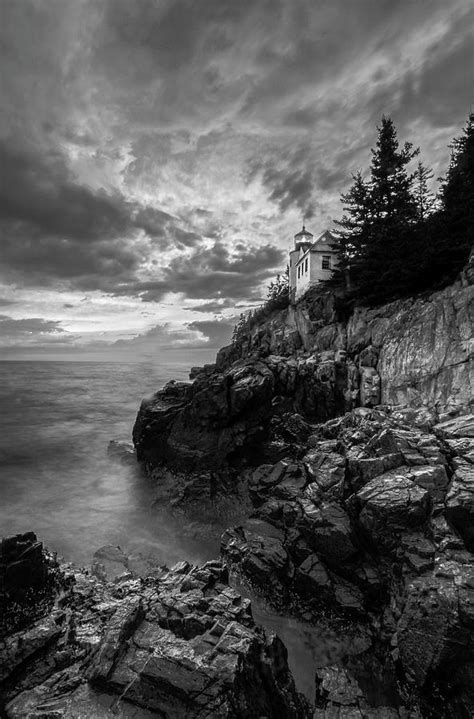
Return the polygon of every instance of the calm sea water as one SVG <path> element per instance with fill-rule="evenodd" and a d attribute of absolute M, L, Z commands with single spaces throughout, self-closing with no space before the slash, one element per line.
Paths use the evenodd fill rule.
<path fill-rule="evenodd" d="M 112 461 L 107 455 L 108 441 L 116 438 L 129 440 L 140 400 L 158 390 L 169 379 L 188 379 L 188 366 L 81 362 L 43 362 L 0 362 L 0 535 L 4 535 L 32 530 L 51 548 L 69 560 L 89 565 L 93 552 L 105 544 L 119 544 L 124 551 L 139 552 L 169 564 L 184 558 L 195 562 L 218 555 L 218 539 L 201 535 L 197 544 L 190 527 L 181 525 L 164 510 L 152 506 L 155 494 L 153 483 L 142 475 L 135 467 L 128 467 Z"/>

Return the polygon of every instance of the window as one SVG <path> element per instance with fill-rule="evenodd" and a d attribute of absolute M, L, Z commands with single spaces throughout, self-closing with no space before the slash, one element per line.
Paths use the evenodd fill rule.
<path fill-rule="evenodd" d="M 298 278 L 300 278 L 300 271 L 301 267 L 299 265 L 298 270 Z"/>
<path fill-rule="evenodd" d="M 308 258 L 306 258 L 305 263 L 305 273 L 309 272 L 308 271 Z"/>
<path fill-rule="evenodd" d="M 325 270 L 331 269 L 331 257 L 329 256 L 323 256 L 322 259 L 322 269 L 327 269 Z"/>

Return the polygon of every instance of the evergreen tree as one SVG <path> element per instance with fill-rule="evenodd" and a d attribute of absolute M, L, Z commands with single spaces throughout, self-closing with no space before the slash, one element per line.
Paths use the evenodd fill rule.
<path fill-rule="evenodd" d="M 346 289 L 345 298 L 375 304 L 422 291 L 440 288 L 453 281 L 466 262 L 473 245 L 474 233 L 474 114 L 472 111 L 461 136 L 452 140 L 450 165 L 442 184 L 438 201 L 428 187 L 434 173 L 419 162 L 415 172 L 409 173 L 409 165 L 419 151 L 409 143 L 399 146 L 396 130 L 390 118 L 384 117 L 379 128 L 376 148 L 372 150 L 372 159 L 369 178 L 365 180 L 360 172 L 353 176 L 353 184 L 349 191 L 341 196 L 344 216 L 336 222 L 335 243 L 339 263 L 330 281 L 330 285 Z"/>
<path fill-rule="evenodd" d="M 410 230 L 416 219 L 416 203 L 412 192 L 413 174 L 408 172 L 408 165 L 420 151 L 407 142 L 400 149 L 395 127 L 391 119 L 383 116 L 381 125 L 378 129 L 378 137 L 376 147 L 372 152 L 372 161 L 370 171 L 370 197 L 367 236 L 363 246 L 356 280 L 361 297 L 371 302 L 382 302 L 404 293 L 411 281 L 413 257 L 413 248 L 410 243 Z"/>
<path fill-rule="evenodd" d="M 436 198 L 429 188 L 429 183 L 434 176 L 433 170 L 424 166 L 422 162 L 420 161 L 414 174 L 414 195 L 416 206 L 417 219 L 422 224 L 427 220 L 434 210 L 436 202 Z"/>
<path fill-rule="evenodd" d="M 357 266 L 360 261 L 361 254 L 366 235 L 369 211 L 369 188 L 360 171 L 353 175 L 354 182 L 349 191 L 341 196 L 344 214 L 340 220 L 335 222 L 337 228 L 334 232 L 335 241 L 333 246 L 337 253 L 337 266 L 330 280 L 331 285 L 342 286 L 350 290 L 351 282 L 351 275 L 357 274 Z"/>
<path fill-rule="evenodd" d="M 451 158 L 447 173 L 441 187 L 441 208 L 437 230 L 438 240 L 439 266 L 445 268 L 445 277 L 449 282 L 458 273 L 467 260 L 474 238 L 474 112 L 471 112 L 460 137 L 454 139 L 451 145 Z"/>

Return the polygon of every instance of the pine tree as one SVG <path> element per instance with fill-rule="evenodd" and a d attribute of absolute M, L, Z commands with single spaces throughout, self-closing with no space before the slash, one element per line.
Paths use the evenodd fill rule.
<path fill-rule="evenodd" d="M 408 172 L 408 165 L 420 151 L 407 142 L 400 148 L 395 127 L 390 117 L 383 117 L 378 132 L 376 148 L 372 150 L 372 163 L 364 202 L 359 204 L 362 221 L 362 228 L 359 234 L 351 275 L 354 290 L 360 299 L 373 303 L 382 302 L 405 293 L 412 284 L 413 265 L 416 260 L 410 238 L 417 216 L 415 198 L 412 191 L 414 176 Z"/>
<path fill-rule="evenodd" d="M 357 274 L 357 266 L 360 260 L 361 253 L 365 238 L 364 232 L 368 221 L 369 195 L 369 189 L 359 170 L 353 177 L 353 184 L 348 192 L 341 196 L 344 214 L 340 220 L 335 222 L 338 228 L 334 232 L 335 241 L 333 246 L 337 253 L 337 266 L 329 283 L 333 285 L 349 288 L 351 283 L 351 278 Z"/>
<path fill-rule="evenodd" d="M 423 224 L 433 212 L 436 204 L 436 198 L 433 192 L 430 191 L 429 184 L 434 176 L 433 170 L 424 166 L 422 162 L 420 161 L 414 174 L 414 196 L 416 204 L 416 211 L 418 221 Z"/>
<path fill-rule="evenodd" d="M 467 260 L 474 238 L 474 112 L 471 112 L 460 137 L 454 139 L 451 145 L 451 158 L 447 173 L 441 187 L 441 194 L 440 231 L 442 236 L 439 245 L 440 258 L 445 267 L 450 279 L 459 271 Z"/>

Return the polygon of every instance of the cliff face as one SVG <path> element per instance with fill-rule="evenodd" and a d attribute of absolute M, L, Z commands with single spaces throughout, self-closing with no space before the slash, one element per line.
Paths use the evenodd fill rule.
<path fill-rule="evenodd" d="M 469 412 L 473 385 L 474 265 L 472 261 L 454 285 L 428 296 L 401 300 L 374 309 L 356 308 L 349 318 L 341 321 L 338 317 L 335 297 L 330 294 L 313 295 L 287 310 L 275 314 L 256 327 L 235 346 L 225 348 L 218 354 L 217 367 L 223 369 L 236 359 L 255 355 L 314 356 L 321 361 L 347 362 L 348 369 L 347 398 L 363 406 L 382 404 L 429 408 L 439 415 Z"/>
<path fill-rule="evenodd" d="M 161 465 L 184 471 L 205 471 L 278 460 L 286 455 L 294 438 L 288 430 L 288 417 L 298 415 L 303 422 L 323 422 L 358 407 L 393 406 L 424 410 L 430 424 L 470 411 L 473 394 L 472 331 L 474 316 L 474 270 L 471 264 L 453 286 L 428 296 L 401 300 L 374 309 L 358 308 L 348 317 L 341 317 L 335 296 L 315 289 L 293 307 L 274 313 L 235 342 L 218 353 L 216 365 L 193 371 L 194 383 L 171 383 L 141 405 L 133 435 L 138 458 L 152 470 Z M 283 438 L 278 431 L 278 423 L 284 424 Z"/>

